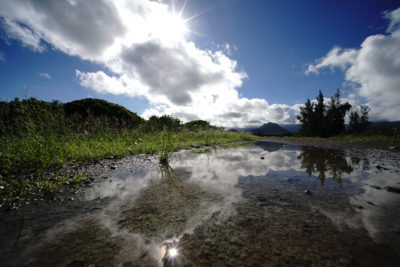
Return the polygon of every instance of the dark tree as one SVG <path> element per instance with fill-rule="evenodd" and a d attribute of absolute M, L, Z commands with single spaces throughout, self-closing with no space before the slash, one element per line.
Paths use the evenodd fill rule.
<path fill-rule="evenodd" d="M 324 96 L 320 90 L 316 100 L 316 104 L 312 103 L 308 98 L 304 106 L 300 107 L 300 115 L 296 117 L 301 122 L 300 134 L 304 136 L 314 136 L 327 137 L 341 133 L 345 129 L 344 120 L 346 114 L 352 106 L 348 103 L 341 103 L 340 95 L 340 91 L 337 89 L 337 93 L 331 97 L 329 105 L 324 105 Z"/>
<path fill-rule="evenodd" d="M 355 109 L 350 113 L 349 130 L 350 132 L 359 133 L 360 133 L 367 129 L 370 123 L 369 120 L 369 107 L 361 105 L 359 108 Z"/>
<path fill-rule="evenodd" d="M 304 106 L 300 107 L 300 116 L 297 116 L 297 118 L 300 122 L 301 123 L 301 127 L 299 131 L 301 135 L 306 136 L 314 136 L 314 131 L 313 133 L 314 127 L 314 105 L 308 98 Z"/>
<path fill-rule="evenodd" d="M 351 109 L 351 105 L 347 102 L 342 104 L 340 97 L 340 90 L 338 89 L 335 95 L 331 97 L 329 105 L 327 107 L 325 121 L 324 125 L 326 130 L 326 136 L 331 136 L 339 134 L 345 130 L 345 116 L 347 112 Z"/>
<path fill-rule="evenodd" d="M 314 114 L 314 123 L 313 132 L 314 132 L 316 136 L 320 136 L 322 137 L 326 136 L 326 132 L 324 123 L 325 115 L 325 110 L 324 97 L 321 91 L 319 89 L 319 93 L 316 100 L 317 100 L 317 104 L 315 105 Z"/>

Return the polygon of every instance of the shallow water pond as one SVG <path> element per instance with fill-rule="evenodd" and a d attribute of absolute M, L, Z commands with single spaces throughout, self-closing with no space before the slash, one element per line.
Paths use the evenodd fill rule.
<path fill-rule="evenodd" d="M 19 210 L 0 213 L 0 260 L 3 266 L 212 266 L 270 266 L 274 265 L 295 266 L 314 265 L 347 266 L 351 265 L 372 266 L 398 266 L 400 258 L 400 171 L 398 153 L 383 151 L 342 151 L 293 146 L 269 142 L 258 142 L 253 145 L 224 149 L 176 153 L 169 167 L 150 166 L 123 168 L 108 174 L 108 178 L 100 177 L 90 186 L 73 195 L 73 200 L 54 203 L 41 202 Z"/>

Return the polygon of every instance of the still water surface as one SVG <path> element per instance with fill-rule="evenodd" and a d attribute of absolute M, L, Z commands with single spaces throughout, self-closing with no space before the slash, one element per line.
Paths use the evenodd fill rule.
<path fill-rule="evenodd" d="M 16 212 L 2 213 L 1 218 L 0 260 L 4 266 L 160 266 L 164 265 L 187 266 L 270 266 L 274 265 L 293 266 L 323 265 L 340 266 L 358 265 L 365 266 L 398 266 L 400 257 L 400 195 L 397 190 L 400 186 L 399 166 L 395 158 L 384 152 L 350 152 L 293 146 L 267 142 L 258 142 L 254 145 L 225 149 L 191 152 L 183 151 L 176 154 L 169 167 L 160 167 L 155 165 L 122 169 L 109 174 L 107 179 L 99 177 L 94 184 L 74 196 L 74 201 L 42 204 Z"/>

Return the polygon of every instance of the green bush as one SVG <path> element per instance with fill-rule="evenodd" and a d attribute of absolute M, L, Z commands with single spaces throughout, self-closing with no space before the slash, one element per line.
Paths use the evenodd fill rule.
<path fill-rule="evenodd" d="M 164 130 L 177 132 L 181 130 L 181 121 L 178 119 L 168 115 L 164 115 L 160 117 L 155 116 L 151 116 L 147 122 L 146 123 L 144 129 L 147 131 L 162 131 Z"/>

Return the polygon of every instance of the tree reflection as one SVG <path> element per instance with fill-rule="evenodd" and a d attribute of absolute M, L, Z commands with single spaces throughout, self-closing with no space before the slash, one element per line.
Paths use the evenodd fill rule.
<path fill-rule="evenodd" d="M 350 158 L 351 162 L 353 165 L 354 166 L 358 166 L 364 171 L 369 169 L 369 162 L 367 158 L 362 158 L 362 159 L 358 157 L 353 156 L 353 157 Z"/>
<path fill-rule="evenodd" d="M 302 147 L 302 150 L 298 157 L 301 161 L 301 167 L 305 169 L 309 176 L 313 174 L 317 175 L 323 186 L 328 174 L 336 181 L 341 184 L 344 173 L 348 174 L 352 173 L 353 169 L 352 165 L 348 163 L 343 153 L 337 150 L 319 149 L 311 147 Z"/>

